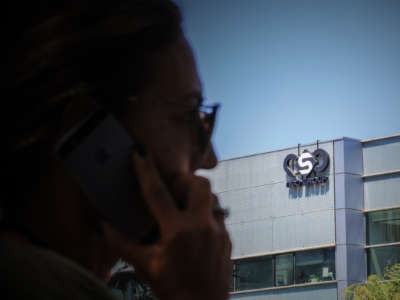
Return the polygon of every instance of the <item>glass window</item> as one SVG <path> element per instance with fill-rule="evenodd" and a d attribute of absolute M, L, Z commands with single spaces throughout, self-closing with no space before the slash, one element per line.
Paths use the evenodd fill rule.
<path fill-rule="evenodd" d="M 335 280 L 335 248 L 330 248 L 326 249 L 321 249 L 309 251 L 299 252 L 295 254 L 295 274 L 296 272 L 295 280 L 296 284 L 307 283 L 311 283 L 324 281 Z"/>
<path fill-rule="evenodd" d="M 275 285 L 278 286 L 290 285 L 293 284 L 293 254 L 283 254 L 285 255 L 280 255 L 276 256 L 275 263 L 276 267 L 275 278 Z"/>
<path fill-rule="evenodd" d="M 233 289 L 236 291 L 264 288 L 273 286 L 273 256 L 265 256 L 267 257 L 252 258 L 240 260 L 234 262 L 234 276 Z"/>
<path fill-rule="evenodd" d="M 386 246 L 388 247 L 368 248 L 368 275 L 375 274 L 379 277 L 382 278 L 384 274 L 385 268 L 390 267 L 395 264 L 400 263 L 400 246 Z"/>
<path fill-rule="evenodd" d="M 380 244 L 387 243 L 400 242 L 400 209 L 392 209 L 394 210 L 389 210 L 373 212 L 367 214 L 367 241 L 368 245 Z"/>
<path fill-rule="evenodd" d="M 233 263 L 233 273 L 231 291 L 242 291 L 256 289 L 267 288 L 277 286 L 286 286 L 296 284 L 311 283 L 335 280 L 336 276 L 335 271 L 335 248 L 319 249 L 286 254 L 236 260 Z"/>

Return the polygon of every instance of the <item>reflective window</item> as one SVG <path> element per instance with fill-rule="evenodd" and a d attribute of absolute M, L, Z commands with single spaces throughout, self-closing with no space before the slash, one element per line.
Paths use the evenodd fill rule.
<path fill-rule="evenodd" d="M 400 246 L 387 246 L 383 247 L 372 248 L 368 249 L 368 275 L 375 274 L 382 279 L 386 268 L 396 264 L 400 263 Z"/>
<path fill-rule="evenodd" d="M 400 209 L 392 209 L 394 210 L 389 210 L 373 212 L 367 214 L 367 241 L 368 245 L 380 244 L 387 243 L 400 242 Z"/>
<path fill-rule="evenodd" d="M 312 283 L 323 281 L 335 280 L 335 248 L 322 249 L 277 255 L 265 256 L 261 257 L 236 260 L 233 263 L 234 267 L 231 291 L 241 291 L 266 288 L 281 286 L 287 286 L 295 284 Z"/>
<path fill-rule="evenodd" d="M 264 288 L 273 286 L 273 256 L 267 256 L 265 257 L 254 258 L 239 260 L 234 262 L 234 273 L 233 290 L 237 291 Z"/>
<path fill-rule="evenodd" d="M 277 255 L 275 259 L 275 266 L 276 270 L 275 275 L 275 285 L 278 286 L 290 285 L 293 284 L 293 254 L 285 254 L 283 255 Z"/>
<path fill-rule="evenodd" d="M 295 274 L 296 272 L 295 280 L 296 284 L 307 283 L 311 283 L 324 281 L 335 280 L 335 248 L 330 248 L 328 249 L 320 249 L 311 251 L 307 251 L 299 252 L 295 254 Z"/>

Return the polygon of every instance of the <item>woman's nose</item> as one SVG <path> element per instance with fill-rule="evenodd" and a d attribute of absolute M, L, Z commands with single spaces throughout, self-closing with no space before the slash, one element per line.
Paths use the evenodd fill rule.
<path fill-rule="evenodd" d="M 204 155 L 200 165 L 199 168 L 204 169 L 210 169 L 215 168 L 218 162 L 214 149 L 213 145 L 210 143 Z"/>

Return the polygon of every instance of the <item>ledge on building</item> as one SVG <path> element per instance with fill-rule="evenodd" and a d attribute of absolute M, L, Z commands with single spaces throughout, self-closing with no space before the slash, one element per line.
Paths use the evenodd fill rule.
<path fill-rule="evenodd" d="M 253 293 L 269 291 L 274 291 L 278 290 L 289 289 L 305 287 L 309 287 L 325 285 L 337 284 L 338 280 L 331 280 L 329 281 L 316 282 L 310 283 L 296 284 L 284 286 L 275 287 L 271 287 L 258 289 L 247 290 L 230 292 L 230 295 L 236 295 L 240 294 Z"/>

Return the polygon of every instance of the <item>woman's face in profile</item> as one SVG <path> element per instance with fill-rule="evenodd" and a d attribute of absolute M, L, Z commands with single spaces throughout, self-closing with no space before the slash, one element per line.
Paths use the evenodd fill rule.
<path fill-rule="evenodd" d="M 150 74 L 151 84 L 132 100 L 131 117 L 126 121 L 126 125 L 137 143 L 143 144 L 155 160 L 161 174 L 165 178 L 171 178 L 175 175 L 193 172 L 200 168 L 213 168 L 216 164 L 216 158 L 211 143 L 205 153 L 201 150 L 199 135 L 201 128 L 201 122 L 198 118 L 198 110 L 201 100 L 202 86 L 198 74 L 192 51 L 186 40 L 182 37 L 176 42 L 162 49 L 151 56 Z"/>

